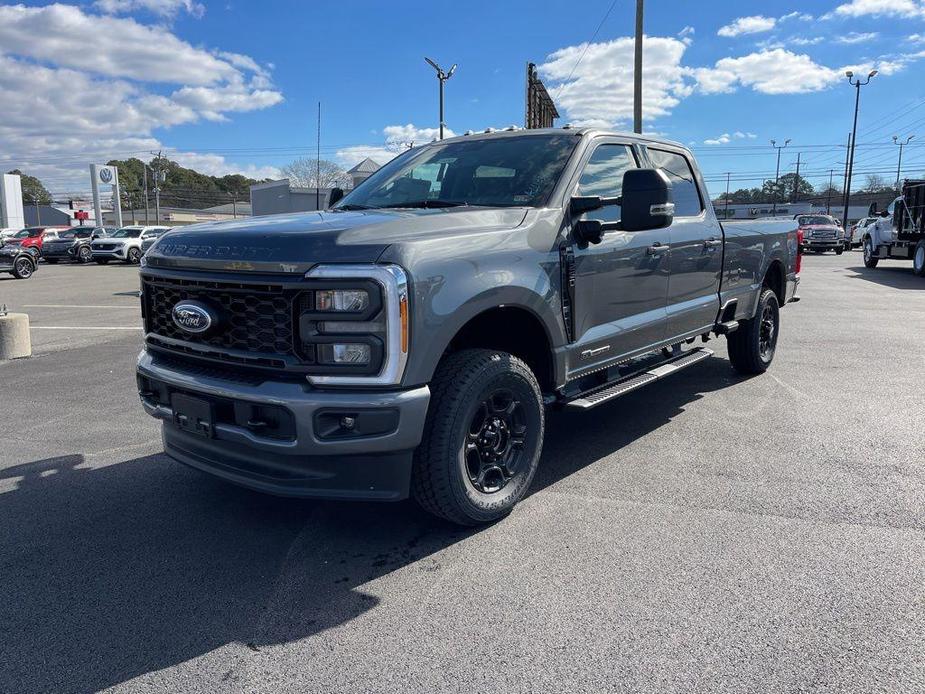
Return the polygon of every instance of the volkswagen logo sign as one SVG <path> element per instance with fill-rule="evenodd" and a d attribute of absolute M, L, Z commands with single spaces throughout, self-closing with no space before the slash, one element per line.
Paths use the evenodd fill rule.
<path fill-rule="evenodd" d="M 106 167 L 99 170 L 99 177 L 102 183 L 107 184 L 111 183 L 113 180 L 113 172 L 111 168 Z"/>
<path fill-rule="evenodd" d="M 172 319 L 176 326 L 187 333 L 196 334 L 202 334 L 209 330 L 216 322 L 215 316 L 209 308 L 197 302 L 187 301 L 182 301 L 175 304 L 171 312 Z"/>

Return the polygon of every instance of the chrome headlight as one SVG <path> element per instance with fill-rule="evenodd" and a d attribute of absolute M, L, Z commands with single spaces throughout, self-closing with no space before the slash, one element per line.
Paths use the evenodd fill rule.
<path fill-rule="evenodd" d="M 299 339 L 302 359 L 311 364 L 308 380 L 316 385 L 395 385 L 400 382 L 407 360 L 409 340 L 408 283 L 405 271 L 394 265 L 319 265 L 304 275 L 313 285 L 302 297 L 299 319 Z"/>

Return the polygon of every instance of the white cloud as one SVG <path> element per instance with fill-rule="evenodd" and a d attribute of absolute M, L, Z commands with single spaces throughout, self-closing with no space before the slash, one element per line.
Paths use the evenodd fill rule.
<path fill-rule="evenodd" d="M 788 21 L 793 19 L 797 19 L 801 21 L 813 21 L 813 16 L 807 13 L 803 13 L 798 11 L 794 11 L 780 17 L 777 21 L 782 22 Z"/>
<path fill-rule="evenodd" d="M 854 44 L 866 42 L 876 39 L 879 35 L 877 32 L 849 32 L 834 38 L 837 43 L 848 44 Z"/>
<path fill-rule="evenodd" d="M 691 45 L 693 41 L 693 37 L 695 33 L 695 28 L 691 26 L 687 25 L 682 30 L 677 33 L 678 38 L 687 45 Z"/>
<path fill-rule="evenodd" d="M 231 79 L 240 73 L 239 68 L 207 51 L 194 47 L 163 28 L 141 24 L 133 19 L 87 14 L 77 7 L 57 4 L 44 7 L 0 6 L 0 53 L 12 54 L 106 76 L 153 82 L 207 85 Z M 88 47 L 83 37 L 101 37 Z"/>
<path fill-rule="evenodd" d="M 338 150 L 335 156 L 337 162 L 347 170 L 367 157 L 383 165 L 412 145 L 416 147 L 428 144 L 439 137 L 439 128 L 421 127 L 409 123 L 402 125 L 387 125 L 381 132 L 384 140 L 382 144 L 355 145 Z M 454 137 L 455 133 L 451 129 L 444 127 L 444 137 Z"/>
<path fill-rule="evenodd" d="M 725 133 L 716 138 L 703 140 L 703 144 L 708 145 L 717 145 L 728 144 L 731 140 L 729 133 Z"/>
<path fill-rule="evenodd" d="M 906 37 L 906 41 L 910 43 L 925 43 L 925 34 L 914 33 Z"/>
<path fill-rule="evenodd" d="M 793 37 L 788 40 L 788 44 L 795 46 L 805 46 L 816 45 L 831 39 L 825 36 L 816 36 L 814 37 Z M 784 47 L 783 43 L 778 47 Z"/>
<path fill-rule="evenodd" d="M 124 14 L 143 10 L 165 18 L 173 18 L 182 10 L 195 17 L 201 18 L 205 12 L 205 6 L 193 0 L 97 0 L 93 5 L 102 12 L 108 14 Z"/>
<path fill-rule="evenodd" d="M 171 127 L 205 120 L 224 121 L 227 114 L 266 108 L 282 101 L 282 94 L 273 87 L 269 71 L 244 54 L 214 52 L 187 44 L 165 27 L 146 26 L 133 19 L 90 14 L 75 6 L 59 5 L 32 8 L 0 5 L 0 92 L 3 96 L 0 132 L 0 169 L 20 168 L 43 179 L 51 190 L 87 188 L 88 164 L 115 158 L 148 157 L 150 150 L 167 149 L 155 133 Z M 215 154 L 170 153 L 171 158 L 200 162 L 209 171 L 223 174 L 236 171 L 265 177 L 276 169 L 251 165 L 240 167 Z M 80 36 L 99 35 L 103 37 L 86 51 Z"/>
<path fill-rule="evenodd" d="M 766 32 L 772 30 L 776 25 L 777 21 L 775 18 L 756 15 L 755 16 L 739 17 L 729 24 L 722 27 L 717 31 L 717 35 L 724 37 L 733 37 L 741 35 Z"/>
<path fill-rule="evenodd" d="M 733 133 L 733 137 L 737 139 L 754 139 L 758 136 L 751 132 L 745 132 L 737 131 Z"/>
<path fill-rule="evenodd" d="M 925 4 L 920 0 L 851 0 L 851 1 L 838 6 L 831 12 L 824 15 L 822 19 L 830 19 L 834 17 L 840 17 L 855 18 L 865 16 L 925 17 Z"/>
<path fill-rule="evenodd" d="M 740 57 L 719 59 L 713 68 L 699 68 L 694 70 L 700 91 L 707 94 L 735 91 L 737 86 L 748 87 L 763 94 L 794 94 L 822 90 L 841 79 L 842 72 L 816 63 L 807 55 L 794 53 L 783 49 L 773 49 L 754 53 Z"/>
<path fill-rule="evenodd" d="M 563 48 L 552 53 L 539 69 L 557 103 L 564 107 L 570 121 L 577 125 L 595 125 L 610 127 L 627 121 L 632 118 L 634 40 L 628 36 L 603 43 L 585 44 Z M 688 44 L 678 38 L 645 37 L 644 42 L 643 79 L 646 87 L 643 91 L 643 117 L 648 120 L 667 115 L 685 97 L 691 93 L 691 85 L 685 80 L 686 72 L 680 63 Z M 576 68 L 576 62 L 584 52 L 584 57 Z"/>

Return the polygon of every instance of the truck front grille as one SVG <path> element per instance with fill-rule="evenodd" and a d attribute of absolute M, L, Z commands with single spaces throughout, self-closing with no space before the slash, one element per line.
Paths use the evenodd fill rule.
<path fill-rule="evenodd" d="M 191 280 L 179 280 L 144 277 L 142 283 L 145 318 L 145 328 L 147 333 L 187 343 L 187 347 L 176 346 L 176 353 L 190 353 L 189 344 L 206 347 L 203 353 L 214 353 L 215 349 L 249 353 L 256 357 L 268 355 L 290 357 L 295 356 L 293 306 L 299 291 L 279 285 L 259 285 Z M 199 301 L 215 308 L 219 317 L 218 324 L 214 330 L 202 335 L 189 333 L 179 328 L 173 321 L 172 312 L 174 305 L 183 300 Z M 169 343 L 158 341 L 161 346 Z"/>

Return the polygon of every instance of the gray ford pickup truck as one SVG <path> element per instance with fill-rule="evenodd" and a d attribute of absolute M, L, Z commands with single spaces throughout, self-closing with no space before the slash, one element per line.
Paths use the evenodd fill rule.
<path fill-rule="evenodd" d="M 793 220 L 719 224 L 695 162 L 687 148 L 670 142 L 588 129 L 560 129 L 493 132 L 453 138 L 408 151 L 380 169 L 330 209 L 178 228 L 157 241 L 142 259 L 141 280 L 145 343 L 137 365 L 137 384 L 145 411 L 162 420 L 165 452 L 176 460 L 234 483 L 274 494 L 319 498 L 397 500 L 412 496 L 426 509 L 455 523 L 471 525 L 500 519 L 526 494 L 539 462 L 548 408 L 590 409 L 711 356 L 703 342 L 725 335 L 732 368 L 750 374 L 766 371 L 774 356 L 780 328 L 780 307 L 796 299 L 800 265 L 798 230 Z"/>

